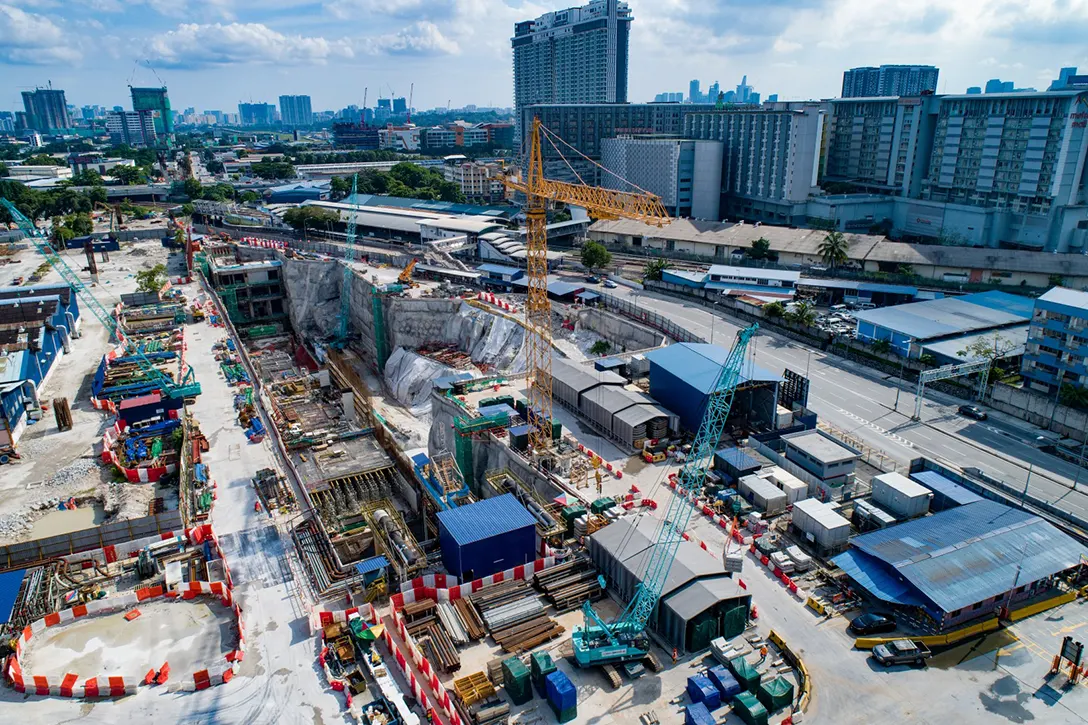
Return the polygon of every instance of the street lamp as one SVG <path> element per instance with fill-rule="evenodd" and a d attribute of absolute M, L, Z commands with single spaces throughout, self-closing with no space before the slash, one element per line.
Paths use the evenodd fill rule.
<path fill-rule="evenodd" d="M 897 382 L 896 396 L 895 400 L 894 409 L 897 413 L 898 409 L 898 405 L 902 388 L 905 363 L 906 357 L 901 356 L 899 374 Z M 914 341 L 912 338 L 907 338 L 907 357 L 909 357 L 911 346 Z"/>

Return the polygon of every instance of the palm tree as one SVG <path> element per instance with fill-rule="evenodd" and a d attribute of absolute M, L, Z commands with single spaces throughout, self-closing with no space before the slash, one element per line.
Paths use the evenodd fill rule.
<path fill-rule="evenodd" d="M 784 317 L 789 322 L 805 326 L 812 326 L 816 318 L 816 313 L 811 303 L 806 301 L 797 302 L 794 307 L 785 313 Z"/>
<path fill-rule="evenodd" d="M 668 260 L 661 258 L 655 258 L 648 261 L 644 266 L 643 275 L 645 280 L 656 281 L 661 281 L 664 271 L 671 268 L 672 264 Z"/>
<path fill-rule="evenodd" d="M 848 261 L 849 243 L 841 232 L 837 231 L 831 231 L 825 237 L 818 247 L 818 251 L 827 265 L 833 269 L 838 265 Z"/>
<path fill-rule="evenodd" d="M 772 319 L 784 317 L 785 311 L 785 306 L 780 302 L 773 302 L 766 305 L 762 308 L 765 317 Z"/>

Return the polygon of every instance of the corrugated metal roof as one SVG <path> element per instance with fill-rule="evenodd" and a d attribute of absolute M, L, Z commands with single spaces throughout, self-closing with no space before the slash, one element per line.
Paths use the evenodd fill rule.
<path fill-rule="evenodd" d="M 671 418 L 672 414 L 667 410 L 660 406 L 655 404 L 641 404 L 632 406 L 614 414 L 614 418 L 625 423 L 633 428 L 638 425 L 649 422 L 657 418 Z"/>
<path fill-rule="evenodd" d="M 702 343 L 679 343 L 650 351 L 644 355 L 651 363 L 665 369 L 692 385 L 705 394 L 709 394 L 716 382 L 730 351 L 720 346 Z M 741 371 L 742 382 L 778 382 L 780 377 L 746 359 Z"/>
<path fill-rule="evenodd" d="M 712 265 L 709 269 L 709 275 L 713 275 L 741 278 L 768 279 L 787 281 L 796 281 L 801 277 L 800 272 L 765 268 L 724 265 Z"/>
<path fill-rule="evenodd" d="M 957 298 L 962 301 L 1000 311 L 1017 315 L 1026 320 L 1032 319 L 1034 308 L 1034 299 L 1024 296 L 996 290 L 970 294 Z"/>
<path fill-rule="evenodd" d="M 601 371 L 571 362 L 563 358 L 553 357 L 552 366 L 552 374 L 553 378 L 560 381 L 579 393 L 601 384 L 614 385 L 623 385 L 626 381 L 622 377 L 615 373 L 608 371 Z"/>
<path fill-rule="evenodd" d="M 959 362 L 968 362 L 984 359 L 978 356 L 972 357 L 959 356 L 959 352 L 965 350 L 974 343 L 980 340 L 992 342 L 996 332 L 1003 340 L 999 342 L 1003 347 L 1008 343 L 1014 345 L 1004 357 L 1015 357 L 1024 355 L 1029 333 L 1029 324 L 1024 324 L 1019 326 L 1005 327 L 998 330 L 987 330 L 923 345 L 923 351 L 948 358 L 954 359 Z"/>
<path fill-rule="evenodd" d="M 762 467 L 760 462 L 737 447 L 731 446 L 719 449 L 714 456 L 721 459 L 729 464 L 739 471 L 746 472 L 757 470 Z"/>
<path fill-rule="evenodd" d="M 512 494 L 509 493 L 449 510 L 438 512 L 437 516 L 441 527 L 446 530 L 459 546 L 463 546 L 527 527 L 535 527 L 536 520 Z"/>
<path fill-rule="evenodd" d="M 587 301 L 600 298 L 600 294 L 596 292 L 590 291 L 585 291 L 577 294 L 576 297 L 579 299 L 585 300 Z"/>
<path fill-rule="evenodd" d="M 1065 305 L 1071 307 L 1088 310 L 1088 292 L 1080 291 L 1062 287 L 1056 287 L 1051 289 L 1040 297 L 1039 300 Z"/>
<path fill-rule="evenodd" d="M 564 296 L 581 292 L 585 290 L 585 285 L 576 283 L 556 281 L 558 282 L 549 282 L 547 286 L 547 292 L 552 295 L 559 296 Z"/>
<path fill-rule="evenodd" d="M 383 555 L 379 555 L 362 561 L 356 564 L 355 567 L 357 574 L 362 575 L 383 570 L 389 567 L 389 560 Z"/>
<path fill-rule="evenodd" d="M 494 264 L 482 264 L 476 268 L 478 272 L 489 273 L 499 275 L 512 275 L 523 272 L 520 268 Z"/>
<path fill-rule="evenodd" d="M 724 575 L 715 577 L 699 580 L 686 588 L 666 598 L 666 603 L 680 618 L 690 621 L 706 610 L 722 601 L 748 596 L 747 592 L 732 578 Z"/>
<path fill-rule="evenodd" d="M 924 471 L 911 474 L 911 478 L 933 491 L 942 495 L 951 501 L 959 505 L 964 505 L 983 500 L 980 496 L 966 488 L 957 484 L 935 471 Z"/>
<path fill-rule="evenodd" d="M 627 390 L 620 386 L 602 385 L 588 391 L 584 396 L 586 401 L 596 405 L 613 414 L 618 413 L 632 406 L 645 403 L 652 404 L 654 399 L 647 395 Z"/>
<path fill-rule="evenodd" d="M 856 319 L 899 333 L 920 341 L 1010 325 L 1022 322 L 1026 319 L 1023 315 L 1009 311 L 994 309 L 990 306 L 972 303 L 964 298 L 944 298 L 896 306 L 855 312 Z"/>
<path fill-rule="evenodd" d="M 1037 516 L 986 499 L 893 527 L 857 537 L 852 542 L 853 547 L 893 568 L 923 595 L 945 611 L 954 611 L 1007 592 L 1016 581 L 1021 585 L 1037 581 L 1077 565 L 1088 549 Z"/>
<path fill-rule="evenodd" d="M 850 549 L 833 558 L 832 562 L 875 597 L 883 601 L 905 606 L 926 607 L 928 603 L 918 595 L 915 589 L 910 583 L 898 576 L 864 553 L 854 549 Z"/>
<path fill-rule="evenodd" d="M 868 282 L 855 280 L 816 278 L 803 277 L 797 281 L 798 286 L 831 289 L 837 289 L 874 292 L 893 294 L 901 294 L 914 296 L 918 294 L 918 288 L 913 286 Z"/>

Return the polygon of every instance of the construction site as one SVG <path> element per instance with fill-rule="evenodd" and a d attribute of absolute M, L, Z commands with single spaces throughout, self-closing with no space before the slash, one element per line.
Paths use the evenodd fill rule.
<path fill-rule="evenodd" d="M 1084 623 L 1085 532 L 1055 524 L 945 464 L 918 457 L 905 468 L 889 467 L 808 409 L 810 380 L 798 371 L 772 374 L 753 360 L 757 325 L 742 325 L 724 346 L 660 323 L 651 306 L 608 307 L 556 280 L 547 253 L 545 209 L 556 202 L 586 208 L 592 216 L 668 223 L 657 197 L 544 180 L 538 146 L 550 131 L 536 123 L 526 180 L 507 182 L 525 197 L 526 281 L 501 292 L 469 273 L 456 244 L 360 254 L 353 204 L 339 204 L 347 241 L 320 245 L 202 233 L 180 221 L 185 247 L 172 252 L 156 239 L 122 244 L 91 272 L 6 201 L 28 239 L 10 255 L 22 266 L 44 265 L 38 286 L 0 289 L 0 332 L 13 373 L 4 372 L 5 460 L 0 469 L 0 615 L 4 664 L 0 708 L 46 723 L 76 718 L 109 697 L 110 719 L 152 715 L 177 722 L 521 723 L 618 721 L 636 723 L 926 722 L 947 719 L 1077 722 L 1088 707 L 1080 657 L 1062 643 Z M 850 620 L 873 611 L 895 613 L 892 630 L 862 632 Z M 902 642 L 918 648 L 920 667 L 879 661 Z M 153 290 L 138 288 L 136 274 L 159 262 L 170 271 Z"/>

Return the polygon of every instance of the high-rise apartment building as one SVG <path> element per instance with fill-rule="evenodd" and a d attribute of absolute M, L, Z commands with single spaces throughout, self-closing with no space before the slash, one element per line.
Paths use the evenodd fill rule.
<path fill-rule="evenodd" d="M 668 138 L 633 138 L 627 137 L 602 140 L 602 166 L 612 173 L 601 174 L 602 187 L 623 191 L 644 190 L 656 194 L 672 216 L 697 218 L 714 221 L 719 221 L 723 151 L 722 142 Z"/>
<path fill-rule="evenodd" d="M 878 67 L 858 67 L 844 71 L 841 97 L 846 98 L 888 96 L 908 96 L 919 95 L 925 91 L 936 92 L 939 69 L 928 65 L 883 65 Z"/>
<path fill-rule="evenodd" d="M 69 114 L 64 91 L 50 88 L 44 89 L 39 88 L 34 90 L 21 92 L 26 115 L 27 127 L 40 132 L 49 132 L 68 129 L 72 127 L 72 122 Z"/>
<path fill-rule="evenodd" d="M 989 79 L 985 85 L 984 90 L 986 94 L 1013 92 L 1015 89 L 1015 85 L 1013 81 L 1002 81 L 999 79 Z"/>
<path fill-rule="evenodd" d="M 283 125 L 290 127 L 307 127 L 313 125 L 313 115 L 311 107 L 311 97 L 307 95 L 280 95 L 279 100 L 280 112 Z"/>
<path fill-rule="evenodd" d="M 1055 395 L 1062 386 L 1088 387 L 1088 293 L 1056 286 L 1036 300 L 1021 369 L 1021 374 L 1029 388 Z"/>
<path fill-rule="evenodd" d="M 691 103 L 698 103 L 703 102 L 703 97 L 700 91 L 700 82 L 698 79 L 694 79 L 689 82 L 689 92 L 688 101 Z"/>
<path fill-rule="evenodd" d="M 111 139 L 111 143 L 118 144 L 125 144 L 135 147 L 155 147 L 158 136 L 153 115 L 147 111 L 109 111 L 106 118 L 106 127 Z"/>
<path fill-rule="evenodd" d="M 264 103 L 239 103 L 239 116 L 241 125 L 246 126 L 268 126 L 273 124 L 275 115 L 275 105 Z"/>
<path fill-rule="evenodd" d="M 629 6 L 621 0 L 594 0 L 586 5 L 547 13 L 535 19 L 517 23 L 512 41 L 514 68 L 514 95 L 516 114 L 519 119 L 521 109 L 533 104 L 576 103 L 625 103 L 627 99 L 629 33 L 632 16 Z"/>
<path fill-rule="evenodd" d="M 407 102 L 404 97 L 392 98 L 392 112 L 395 114 L 403 114 L 407 112 Z"/>
<path fill-rule="evenodd" d="M 172 110 L 166 86 L 157 88 L 130 88 L 133 111 L 151 116 L 157 138 L 171 144 L 174 131 L 174 114 Z"/>
<path fill-rule="evenodd" d="M 682 103 L 685 95 L 681 92 L 664 92 L 656 94 L 654 101 L 656 103 Z"/>

